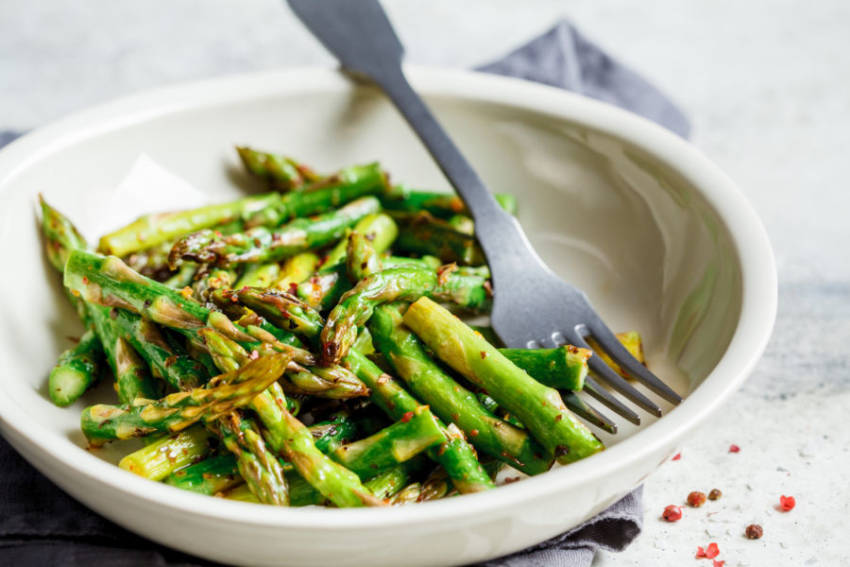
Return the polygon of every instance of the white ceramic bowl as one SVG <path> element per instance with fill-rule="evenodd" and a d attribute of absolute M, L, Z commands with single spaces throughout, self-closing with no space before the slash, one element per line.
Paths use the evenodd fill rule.
<path fill-rule="evenodd" d="M 89 453 L 78 430 L 79 409 L 106 394 L 96 391 L 70 409 L 54 408 L 45 395 L 46 375 L 70 335 L 79 334 L 79 323 L 64 299 L 57 277 L 44 261 L 34 215 L 34 197 L 38 191 L 72 217 L 81 214 L 88 195 L 108 194 L 140 153 L 146 153 L 220 200 L 239 194 L 247 181 L 239 172 L 232 147 L 236 142 L 285 151 L 327 171 L 348 163 L 381 160 L 396 179 L 415 186 L 446 188 L 445 181 L 398 115 L 381 96 L 331 70 L 301 69 L 226 78 L 151 91 L 83 112 L 24 137 L 0 152 L 0 245 L 6 271 L 0 281 L 0 356 L 0 422 L 4 436 L 33 464 L 74 497 L 123 526 L 169 546 L 222 562 L 309 566 L 461 564 L 509 553 L 550 537 L 592 516 L 636 486 L 670 455 L 685 434 L 704 419 L 743 381 L 763 351 L 774 321 L 777 288 L 772 253 L 763 227 L 737 187 L 691 145 L 649 122 L 605 104 L 532 83 L 459 71 L 410 68 L 411 79 L 492 189 L 518 195 L 521 221 L 544 258 L 566 279 L 582 287 L 615 330 L 639 329 L 645 337 L 651 367 L 687 395 L 686 401 L 656 422 L 648 418 L 641 428 L 623 427 L 605 452 L 568 467 L 484 493 L 400 508 L 347 510 L 274 508 L 199 496 L 139 478 L 112 465 L 121 447 Z"/>

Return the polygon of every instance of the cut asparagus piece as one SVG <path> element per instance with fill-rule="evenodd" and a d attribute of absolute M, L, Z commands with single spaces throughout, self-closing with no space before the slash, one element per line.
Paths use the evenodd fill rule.
<path fill-rule="evenodd" d="M 300 190 L 278 196 L 276 201 L 254 214 L 245 224 L 250 227 L 261 226 L 276 227 L 292 219 L 326 212 L 330 209 L 338 207 L 362 197 L 381 194 L 386 190 L 386 175 L 377 163 L 351 166 L 341 170 L 336 174 L 309 185 Z"/>
<path fill-rule="evenodd" d="M 364 479 L 370 478 L 382 470 L 407 461 L 429 448 L 447 441 L 442 428 L 427 406 L 419 406 L 414 411 L 404 414 L 399 421 L 367 438 L 339 447 L 331 454 L 334 459 Z"/>
<path fill-rule="evenodd" d="M 307 166 L 291 158 L 276 154 L 258 151 L 248 147 L 237 146 L 236 149 L 247 171 L 252 175 L 268 183 L 271 188 L 281 191 L 288 191 L 300 189 L 306 184 L 318 181 L 321 177 Z"/>
<path fill-rule="evenodd" d="M 455 262 L 461 265 L 479 265 L 485 263 L 485 257 L 474 236 L 457 231 L 445 221 L 435 218 L 427 213 L 417 213 L 397 219 L 401 222 L 398 238 L 395 247 L 399 250 L 421 254 L 429 254 L 440 258 L 444 263 Z"/>
<path fill-rule="evenodd" d="M 413 394 L 429 406 L 444 421 L 454 423 L 463 430 L 469 440 L 476 448 L 493 457 L 504 461 L 522 472 L 533 475 L 548 471 L 553 459 L 546 456 L 546 451 L 525 432 L 498 418 L 484 407 L 474 394 L 455 381 L 438 366 L 427 354 L 420 340 L 402 325 L 402 312 L 407 308 L 406 304 L 390 304 L 376 309 L 369 325 L 378 349 L 398 375 L 403 379 Z"/>
<path fill-rule="evenodd" d="M 190 262 L 185 262 L 169 277 L 162 282 L 164 285 L 177 290 L 181 290 L 190 285 L 193 281 L 198 268 L 197 264 Z"/>
<path fill-rule="evenodd" d="M 289 368 L 281 381 L 284 390 L 287 394 L 308 395 L 331 399 L 348 399 L 369 396 L 370 392 L 363 382 L 351 371 L 341 366 L 336 365 L 328 367 L 318 367 L 304 368 L 300 370 Z"/>
<path fill-rule="evenodd" d="M 312 487 L 339 507 L 379 506 L 384 503 L 376 498 L 362 485 L 358 476 L 329 458 L 317 449 L 310 430 L 285 410 L 285 396 L 278 384 L 272 384 L 268 390 L 255 397 L 251 405 L 252 409 L 258 414 L 266 430 L 265 438 L 272 449 L 282 455 Z"/>
<path fill-rule="evenodd" d="M 398 228 L 394 220 L 385 213 L 374 213 L 363 218 L 353 227 L 352 231 L 363 235 L 372 242 L 373 248 L 379 253 L 386 251 L 396 239 L 398 232 Z M 328 253 L 323 265 L 329 267 L 345 262 L 347 251 L 347 242 L 344 238 Z"/>
<path fill-rule="evenodd" d="M 444 429 L 449 440 L 436 448 L 426 451 L 429 457 L 443 466 L 449 475 L 455 487 L 462 493 L 478 492 L 495 487 L 491 479 L 478 461 L 475 451 L 456 427 L 450 425 Z M 371 390 L 371 400 L 392 419 L 399 420 L 408 412 L 414 411 L 420 404 L 395 380 L 358 351 L 351 350 L 346 358 L 346 363 L 350 368 Z"/>
<path fill-rule="evenodd" d="M 545 385 L 558 389 L 579 391 L 583 388 L 584 380 L 588 372 L 587 360 L 593 354 L 590 350 L 569 345 L 565 345 L 561 347 L 549 349 L 498 349 L 502 354 L 518 367 L 524 370 L 537 381 Z"/>
<path fill-rule="evenodd" d="M 125 406 L 97 405 L 84 409 L 81 419 L 81 427 L 89 443 L 94 446 L 102 445 L 108 441 L 140 437 L 156 432 L 177 432 L 201 420 L 209 422 L 237 408 L 249 404 L 252 399 L 280 377 L 289 361 L 289 357 L 280 353 L 271 353 L 246 364 L 234 372 L 221 375 L 211 380 L 207 387 L 171 394 L 159 400 L 136 399 L 133 405 Z"/>
<path fill-rule="evenodd" d="M 364 234 L 355 231 L 348 234 L 346 245 L 346 266 L 347 274 L 350 280 L 356 282 L 373 273 L 381 271 L 382 267 L 380 257 L 374 247 L 371 240 Z"/>
<path fill-rule="evenodd" d="M 202 494 L 212 495 L 225 491 L 238 485 L 243 482 L 238 470 L 236 458 L 233 454 L 222 454 L 214 456 L 173 472 L 164 479 L 165 483 L 182 489 Z"/>
<path fill-rule="evenodd" d="M 73 403 L 96 381 L 100 373 L 104 355 L 99 337 L 91 330 L 87 330 L 81 337 L 77 344 L 63 352 L 49 375 L 48 392 L 51 399 L 58 406 L 65 407 Z"/>
<path fill-rule="evenodd" d="M 420 498 L 422 494 L 422 485 L 417 481 L 406 486 L 390 499 L 390 504 L 393 506 L 411 504 L 416 503 Z"/>
<path fill-rule="evenodd" d="M 408 212 L 424 211 L 441 218 L 448 218 L 456 214 L 469 214 L 462 200 L 456 195 L 449 193 L 415 190 L 402 186 L 394 186 L 381 196 L 382 205 L 388 210 Z M 511 194 L 495 193 L 494 197 L 502 208 L 510 214 L 515 215 L 517 210 L 517 202 L 515 196 Z"/>
<path fill-rule="evenodd" d="M 209 301 L 212 293 L 219 290 L 226 290 L 232 288 L 237 279 L 237 274 L 235 270 L 218 268 L 214 268 L 209 270 L 200 278 L 193 283 L 193 297 L 197 300 L 203 303 Z"/>
<path fill-rule="evenodd" d="M 378 305 L 395 301 L 414 301 L 423 296 L 429 296 L 440 300 L 453 302 L 468 308 L 480 308 L 490 301 L 484 284 L 486 280 L 480 277 L 451 274 L 444 278 L 435 271 L 411 267 L 392 268 L 375 273 L 359 282 L 353 289 L 346 293 L 329 315 L 322 333 L 322 361 L 326 364 L 336 363 L 343 358 L 356 338 L 359 328 L 367 322 Z"/>
<path fill-rule="evenodd" d="M 279 276 L 273 285 L 274 288 L 282 291 L 293 292 L 297 289 L 297 285 L 308 279 L 316 270 L 320 261 L 318 255 L 312 252 L 303 252 L 287 259 L 283 265 Z"/>
<path fill-rule="evenodd" d="M 276 281 L 280 273 L 280 266 L 275 262 L 266 262 L 268 263 L 252 264 L 247 265 L 241 276 L 232 287 L 236 289 L 249 286 L 253 287 L 268 288 Z"/>
<path fill-rule="evenodd" d="M 164 437 L 122 458 L 118 465 L 123 469 L 148 479 L 156 481 L 162 480 L 176 471 L 204 458 L 211 450 L 212 439 L 210 434 L 203 426 L 197 425 L 176 434 Z"/>
<path fill-rule="evenodd" d="M 639 332 L 635 331 L 628 331 L 630 332 L 618 333 L 616 335 L 619 340 L 632 356 L 642 364 L 646 365 L 646 361 L 644 353 L 642 340 Z M 592 337 L 585 337 L 588 343 L 596 354 L 611 368 L 624 378 L 630 379 L 633 377 L 608 355 Z"/>
<path fill-rule="evenodd" d="M 410 306 L 403 317 L 404 323 L 432 349 L 439 358 L 469 380 L 481 387 L 503 407 L 517 416 L 539 442 L 562 463 L 572 462 L 600 451 L 604 448 L 598 438 L 567 409 L 557 391 L 541 384 L 515 365 L 473 330 L 444 308 L 424 296 Z"/>
<path fill-rule="evenodd" d="M 227 223 L 235 220 L 246 219 L 251 215 L 277 202 L 280 198 L 276 192 L 262 195 L 247 197 L 231 202 L 206 206 L 195 209 L 175 212 L 150 214 L 142 216 L 128 225 L 101 238 L 98 248 L 100 252 L 111 255 L 122 256 L 180 238 L 189 233 Z"/>
<path fill-rule="evenodd" d="M 170 252 L 169 263 L 175 268 L 181 260 L 190 260 L 226 267 L 242 263 L 275 262 L 305 251 L 325 246 L 341 238 L 347 228 L 353 227 L 357 221 L 379 209 L 379 202 L 373 197 L 364 197 L 347 204 L 339 209 L 311 218 L 297 218 L 279 229 L 271 230 L 265 227 L 256 227 L 242 233 L 223 235 L 209 229 L 196 232 L 178 241 Z"/>

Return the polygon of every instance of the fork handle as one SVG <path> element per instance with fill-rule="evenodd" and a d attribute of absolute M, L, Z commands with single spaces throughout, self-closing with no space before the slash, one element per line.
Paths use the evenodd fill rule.
<path fill-rule="evenodd" d="M 497 259 L 513 254 L 517 257 L 526 257 L 532 251 L 525 235 L 516 219 L 501 208 L 478 175 L 433 115 L 424 102 L 409 84 L 400 65 L 384 67 L 378 72 L 369 72 L 370 78 L 383 89 L 423 143 L 443 173 L 465 203 L 475 223 L 475 232 L 481 246 L 491 264 Z"/>
<path fill-rule="evenodd" d="M 494 281 L 499 278 L 495 272 L 509 273 L 515 269 L 528 268 L 530 259 L 542 263 L 529 244 L 516 219 L 501 209 L 482 181 L 407 81 L 401 65 L 404 49 L 378 0 L 288 0 L 290 7 L 319 40 L 337 57 L 344 69 L 366 77 L 383 89 L 422 141 L 444 174 L 463 200 L 475 222 L 476 235 L 494 273 Z"/>

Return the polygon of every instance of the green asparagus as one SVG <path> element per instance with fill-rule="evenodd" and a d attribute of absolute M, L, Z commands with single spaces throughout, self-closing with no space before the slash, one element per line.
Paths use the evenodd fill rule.
<path fill-rule="evenodd" d="M 484 408 L 474 394 L 455 381 L 430 359 L 419 339 L 403 326 L 401 312 L 407 308 L 406 304 L 391 304 L 378 308 L 371 319 L 369 326 L 379 351 L 383 353 L 389 364 L 405 382 L 413 394 L 429 405 L 438 416 L 445 421 L 454 423 L 463 430 L 470 442 L 479 450 L 501 460 L 528 474 L 538 474 L 550 468 L 553 459 L 545 457 L 546 451 L 530 438 L 527 433 L 500 419 Z"/>
<path fill-rule="evenodd" d="M 104 355 L 99 337 L 91 330 L 87 330 L 76 345 L 63 352 L 49 375 L 48 390 L 51 400 L 60 407 L 66 407 L 78 399 L 94 382 L 99 376 Z"/>
<path fill-rule="evenodd" d="M 170 266 L 176 267 L 181 260 L 191 260 L 223 267 L 250 262 L 275 262 L 308 250 L 322 247 L 337 240 L 361 218 L 378 210 L 379 202 L 374 197 L 364 197 L 347 204 L 339 209 L 311 218 L 297 218 L 275 231 L 264 227 L 256 227 L 242 233 L 223 235 L 211 229 L 199 231 L 181 239 L 174 246 L 169 257 Z"/>
<path fill-rule="evenodd" d="M 444 279 L 435 271 L 411 267 L 398 267 L 375 273 L 360 281 L 353 289 L 346 293 L 329 315 L 321 336 L 322 342 L 322 361 L 326 364 L 334 364 L 343 358 L 356 338 L 359 327 L 367 322 L 378 305 L 394 301 L 414 301 L 423 296 L 429 296 L 444 301 L 450 301 L 469 308 L 477 308 L 488 304 L 489 300 L 484 278 L 451 274 Z"/>
<path fill-rule="evenodd" d="M 290 158 L 275 154 L 258 151 L 248 147 L 237 146 L 236 149 L 247 171 L 252 175 L 268 183 L 275 190 L 288 191 L 300 189 L 306 184 L 318 181 L 321 177 L 310 168 Z"/>
<path fill-rule="evenodd" d="M 565 406 L 558 392 L 537 382 L 515 365 L 473 330 L 448 311 L 424 296 L 410 306 L 403 317 L 404 323 L 446 363 L 469 380 L 483 388 L 503 407 L 517 416 L 540 443 L 562 463 L 572 462 L 602 450 L 604 445 Z"/>
<path fill-rule="evenodd" d="M 566 345 L 558 348 L 546 349 L 499 349 L 500 353 L 517 366 L 522 369 L 540 383 L 558 389 L 578 391 L 583 388 L 584 380 L 588 372 L 588 366 L 587 361 L 592 354 L 590 350 L 570 345 Z"/>
<path fill-rule="evenodd" d="M 178 470 L 204 458 L 212 449 L 212 438 L 209 432 L 201 425 L 195 425 L 170 436 L 166 436 L 122 458 L 118 465 L 123 469 L 148 479 L 155 480 L 161 480 Z"/>

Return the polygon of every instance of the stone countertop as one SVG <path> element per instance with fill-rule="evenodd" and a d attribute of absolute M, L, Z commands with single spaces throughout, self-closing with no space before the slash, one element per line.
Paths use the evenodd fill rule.
<path fill-rule="evenodd" d="M 850 527 L 846 474 L 850 467 L 850 437 L 843 421 L 850 404 L 850 257 L 848 253 L 850 197 L 850 60 L 847 56 L 850 4 L 837 0 L 805 3 L 777 0 L 768 4 L 722 0 L 684 3 L 677 0 L 642 2 L 577 0 L 573 2 L 488 0 L 433 0 L 426 5 L 412 0 L 384 0 L 414 63 L 468 67 L 494 58 L 567 16 L 587 35 L 668 92 L 694 121 L 694 142 L 740 184 L 764 220 L 775 248 L 780 278 L 780 302 L 776 331 L 762 362 L 740 392 L 686 441 L 679 461 L 667 463 L 646 482 L 645 532 L 624 554 L 600 554 L 596 566 L 705 565 L 693 558 L 697 546 L 717 541 L 726 567 L 774 565 L 850 565 L 845 539 Z M 331 60 L 277 0 L 176 0 L 164 1 L 94 0 L 87 2 L 9 0 L 0 4 L 0 129 L 30 129 L 82 107 L 148 87 L 203 77 L 292 65 L 333 64 Z M 671 525 L 658 519 L 666 504 L 681 504 L 690 490 L 722 489 L 724 497 L 697 510 L 685 508 L 682 521 Z M 798 506 L 788 514 L 774 510 L 781 493 L 796 496 Z M 745 526 L 753 521 L 764 526 L 764 538 L 753 542 L 742 537 Z M 733 442 L 742 448 L 736 455 L 727 451 Z"/>

